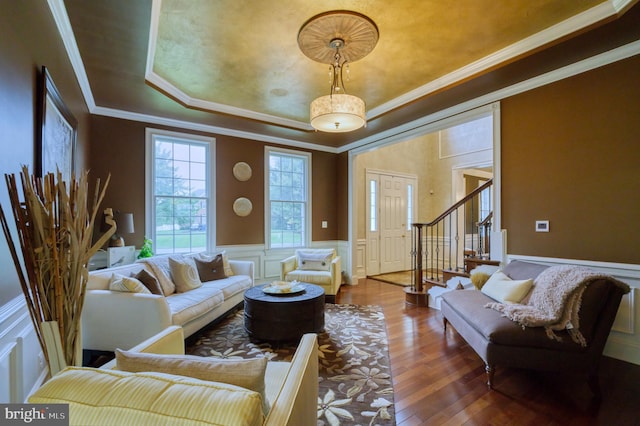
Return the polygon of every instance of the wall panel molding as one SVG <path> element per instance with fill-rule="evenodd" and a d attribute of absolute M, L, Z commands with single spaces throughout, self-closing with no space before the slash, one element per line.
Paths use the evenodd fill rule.
<path fill-rule="evenodd" d="M 5 403 L 10 403 L 21 402 L 16 399 L 17 396 L 15 371 L 17 371 L 16 362 L 17 355 L 16 354 L 17 342 L 12 342 L 0 346 L 0 375 L 3 379 L 0 382 L 0 402 Z"/>
<path fill-rule="evenodd" d="M 23 296 L 21 294 L 0 308 L 0 403 L 23 403 L 29 394 L 43 383 L 47 370 L 44 364 L 44 358 Z"/>
<path fill-rule="evenodd" d="M 280 278 L 280 261 L 295 254 L 295 249 L 266 249 L 265 245 L 259 244 L 253 245 L 239 245 L 217 246 L 216 251 L 225 250 L 230 259 L 239 260 L 246 260 L 254 262 L 254 278 L 256 282 L 273 280 Z M 312 242 L 309 247 L 312 248 L 334 248 L 341 257 L 341 263 L 344 276 L 350 269 L 351 256 L 349 254 L 349 245 L 347 241 L 322 241 L 320 242 Z M 350 277 L 345 277 L 345 279 L 350 279 Z"/>
<path fill-rule="evenodd" d="M 366 257 L 367 239 L 358 239 L 356 243 L 355 260 L 355 274 L 354 279 L 356 283 L 358 279 L 366 278 Z"/>
<path fill-rule="evenodd" d="M 552 266 L 557 265 L 569 264 L 585 266 L 606 274 L 610 275 L 627 284 L 631 287 L 631 291 L 622 298 L 618 312 L 604 350 L 605 355 L 618 359 L 640 365 L 640 307 L 636 301 L 636 296 L 640 288 L 640 265 L 594 261 L 542 257 L 508 254 L 508 260 L 521 260 L 544 264 Z"/>

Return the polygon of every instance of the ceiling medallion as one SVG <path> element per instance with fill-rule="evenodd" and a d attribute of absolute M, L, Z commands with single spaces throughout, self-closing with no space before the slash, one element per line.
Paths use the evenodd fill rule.
<path fill-rule="evenodd" d="M 311 124 L 316 130 L 328 132 L 346 132 L 358 129 L 366 125 L 365 110 L 365 104 L 363 100 L 357 97 L 346 93 L 343 73 L 349 74 L 349 63 L 361 59 L 370 53 L 376 45 L 379 37 L 378 28 L 372 20 L 365 16 L 356 12 L 348 11 L 332 11 L 317 15 L 308 20 L 301 28 L 298 34 L 298 44 L 301 50 L 306 56 L 315 61 L 329 64 L 330 84 L 330 94 L 316 99 L 310 104 L 310 118 Z"/>

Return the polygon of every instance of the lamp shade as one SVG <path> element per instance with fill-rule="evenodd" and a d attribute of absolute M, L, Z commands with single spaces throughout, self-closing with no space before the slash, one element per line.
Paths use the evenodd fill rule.
<path fill-rule="evenodd" d="M 134 226 L 133 213 L 119 213 L 116 220 L 117 226 L 117 232 L 120 234 L 129 234 L 134 233 Z"/>
<path fill-rule="evenodd" d="M 352 131 L 360 128 L 364 126 L 366 122 L 365 115 L 365 104 L 363 100 L 355 96 L 346 94 L 333 94 L 320 97 L 313 100 L 310 106 L 310 121 L 312 126 L 319 131 L 339 133 Z"/>

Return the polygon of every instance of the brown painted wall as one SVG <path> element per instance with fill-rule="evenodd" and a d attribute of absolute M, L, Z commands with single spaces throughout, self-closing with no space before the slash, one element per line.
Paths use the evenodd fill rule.
<path fill-rule="evenodd" d="M 264 184 L 264 156 L 266 144 L 261 142 L 225 136 L 215 136 L 217 147 L 217 223 L 217 244 L 222 245 L 253 244 L 264 244 Z M 337 239 L 336 182 L 336 155 L 318 151 L 312 151 L 312 241 L 328 241 Z M 246 217 L 238 217 L 232 210 L 233 201 L 240 196 L 249 198 L 253 205 L 252 214 Z M 253 171 L 251 180 L 240 182 L 233 177 L 232 170 L 234 165 L 240 161 L 248 163 Z M 325 220 L 329 223 L 326 229 L 321 228 L 321 220 Z"/>
<path fill-rule="evenodd" d="M 46 65 L 65 103 L 78 121 L 77 168 L 84 168 L 89 128 L 88 112 L 62 42 L 46 2 L 38 0 L 25 0 L 23 1 L 3 1 L 0 19 L 0 173 L 19 174 L 21 165 L 28 165 L 30 172 L 34 171 L 34 157 L 36 138 L 36 109 L 38 80 L 41 66 Z M 0 244 L 0 307 L 20 293 L 18 280 L 5 238 L 1 236 Z M 5 183 L 3 182 L 0 186 L 0 202 L 11 224 L 13 220 Z"/>
<path fill-rule="evenodd" d="M 635 248 L 640 231 L 639 127 L 640 119 L 639 58 L 631 59 L 504 100 L 502 106 L 503 225 L 508 231 L 509 253 L 635 263 L 640 263 Z M 78 120 L 78 168 L 90 168 L 91 178 L 104 177 L 111 171 L 112 180 L 105 205 L 135 213 L 136 233 L 127 242 L 140 246 L 144 233 L 144 124 L 96 116 L 90 118 L 65 50 L 46 2 L 39 0 L 3 1 L 0 19 L 0 173 L 17 173 L 23 163 L 33 168 L 34 162 L 38 71 L 43 64 L 47 66 L 65 102 Z M 264 143 L 214 135 L 217 140 L 217 187 L 218 245 L 264 243 L 263 196 L 263 167 Z M 348 240 L 348 153 L 337 155 L 313 152 L 313 240 Z M 552 68 L 556 57 L 580 59 L 592 51 L 601 51 L 603 43 L 611 47 L 637 39 L 639 7 L 635 6 L 610 31 L 605 26 L 569 43 L 566 49 L 555 48 L 540 57 L 534 55 L 504 69 L 503 76 L 518 75 L 517 82 L 538 64 Z M 6 242 L 0 238 L 0 306 L 20 292 Z M 255 200 L 252 216 L 240 219 L 229 210 L 233 199 L 242 195 Z M 248 161 L 254 170 L 254 178 L 243 183 L 230 178 L 230 168 L 238 161 Z M 533 233 L 533 226 L 536 219 L 550 219 L 550 234 Z M 502 77 L 491 75 L 472 80 L 484 91 Z M 468 98 L 474 94 L 473 86 L 461 85 L 447 92 L 465 91 Z M 8 210 L 7 189 L 0 189 L 0 203 Z M 328 220 L 328 229 L 319 227 L 322 220 Z"/>
<path fill-rule="evenodd" d="M 217 183 L 216 187 L 217 244 L 222 245 L 255 244 L 264 244 L 264 220 L 264 144 L 259 142 L 225 136 L 216 136 L 216 175 Z M 251 200 L 253 206 L 252 213 L 245 217 L 240 217 L 235 214 L 232 207 L 234 202 L 238 197 L 245 197 Z M 249 164 L 252 169 L 252 176 L 248 181 L 242 182 L 235 179 L 232 170 L 235 164 L 242 161 Z"/>
<path fill-rule="evenodd" d="M 139 248 L 142 244 L 145 233 L 145 193 L 144 189 L 145 175 L 145 128 L 141 123 L 125 120 L 116 120 L 101 116 L 91 116 L 91 137 L 92 145 L 89 163 L 91 175 L 104 180 L 110 175 L 110 181 L 102 207 L 111 207 L 114 211 L 129 212 L 134 213 L 134 224 L 135 234 L 123 235 L 126 245 L 134 245 Z"/>
<path fill-rule="evenodd" d="M 640 56 L 632 58 L 504 100 L 502 104 L 502 210 L 503 228 L 507 229 L 507 252 L 515 254 L 640 264 L 640 255 L 637 248 L 640 235 L 640 83 Z M 550 220 L 550 233 L 534 233 L 535 220 Z"/>
<path fill-rule="evenodd" d="M 348 186 L 349 153 L 345 152 L 339 155 L 337 161 L 337 186 L 336 195 L 338 202 L 337 209 L 336 207 L 338 218 L 338 240 L 349 240 L 349 231 L 348 224 L 349 214 L 348 203 L 349 199 Z"/>
<path fill-rule="evenodd" d="M 208 135 L 216 138 L 216 185 L 217 245 L 264 244 L 264 151 L 266 143 L 221 135 Z M 93 175 L 105 177 L 111 172 L 111 181 L 104 205 L 118 210 L 134 213 L 135 234 L 125 237 L 126 243 L 140 247 L 144 236 L 145 186 L 145 127 L 151 127 L 203 135 L 201 133 L 100 116 L 92 116 L 92 145 L 90 164 Z M 336 177 L 337 155 L 316 151 L 312 151 L 312 241 L 328 241 L 338 239 L 337 188 Z M 232 210 L 233 201 L 239 197 L 246 197 L 252 201 L 253 209 L 249 216 L 239 217 Z M 236 181 L 232 173 L 233 166 L 240 161 L 248 163 L 253 171 L 251 179 L 245 182 Z M 321 220 L 328 220 L 328 229 L 321 229 Z"/>
<path fill-rule="evenodd" d="M 337 197 L 337 155 L 324 152 L 314 152 L 312 158 L 312 192 L 313 196 L 312 205 L 313 213 L 312 220 L 312 234 L 314 241 L 321 241 L 334 240 L 338 239 L 338 205 L 339 201 Z M 322 221 L 327 221 L 327 228 L 321 228 Z"/>

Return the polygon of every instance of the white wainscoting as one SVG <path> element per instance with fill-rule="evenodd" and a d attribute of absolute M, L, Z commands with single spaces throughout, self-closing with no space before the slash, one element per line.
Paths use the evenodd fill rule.
<path fill-rule="evenodd" d="M 227 246 L 218 246 L 217 250 L 225 250 L 230 259 L 241 260 L 248 260 L 254 262 L 254 278 L 256 282 L 273 280 L 280 278 L 280 261 L 295 254 L 295 249 L 271 249 L 267 250 L 264 245 L 240 245 L 236 246 L 231 245 Z M 347 241 L 324 241 L 311 243 L 310 248 L 335 248 L 341 259 L 342 272 L 346 283 L 350 283 L 351 257 L 348 248 L 349 246 Z"/>
<path fill-rule="evenodd" d="M 42 352 L 23 297 L 19 296 L 0 308 L 0 403 L 23 403 L 29 394 L 43 383 L 47 373 Z"/>
<path fill-rule="evenodd" d="M 517 260 L 529 261 L 549 265 L 571 264 L 585 266 L 612 276 L 627 284 L 631 287 L 631 292 L 623 296 L 616 319 L 604 350 L 604 354 L 611 357 L 640 365 L 640 304 L 635 303 L 640 287 L 640 265 L 577 260 L 526 256 L 507 254 L 508 261 Z"/>
<path fill-rule="evenodd" d="M 367 245 L 367 239 L 358 239 L 356 245 L 355 255 L 354 272 L 353 282 L 357 283 L 358 279 L 362 279 L 366 278 L 366 265 L 367 259 L 366 255 Z"/>
<path fill-rule="evenodd" d="M 20 403 L 25 401 L 28 396 L 44 382 L 47 372 L 42 351 L 39 344 L 22 294 L 0 308 L 0 403 Z M 258 282 L 276 279 L 280 277 L 280 261 L 296 252 L 292 249 L 265 250 L 264 245 L 243 245 L 241 246 L 219 246 L 217 250 L 225 250 L 231 259 L 254 261 L 254 279 Z M 350 281 L 351 274 L 344 271 L 351 271 L 351 259 L 348 241 L 327 241 L 312 243 L 310 247 L 315 248 L 336 248 L 340 256 L 344 277 Z"/>
<path fill-rule="evenodd" d="M 17 403 L 24 402 L 29 394 L 43 383 L 47 373 L 43 357 L 23 296 L 19 296 L 0 308 L 0 403 Z M 564 264 L 577 264 L 587 266 L 615 277 L 626 283 L 632 288 L 631 292 L 623 297 L 613 328 L 604 351 L 607 356 L 640 365 L 640 304 L 635 300 L 640 290 L 640 265 L 582 261 L 567 259 L 546 258 L 508 254 L 508 260 L 518 259 L 551 265 Z M 279 261 L 292 254 L 294 250 L 266 250 L 261 244 L 251 246 L 226 246 L 217 248 L 226 250 L 230 258 L 254 261 L 255 267 L 255 281 L 275 279 L 279 276 Z M 338 249 L 342 262 L 345 278 L 350 279 L 351 259 L 348 242 L 344 241 L 315 243 L 311 247 L 324 248 L 333 247 Z M 364 267 L 366 240 L 358 240 L 356 247 L 355 280 L 350 282 L 356 283 L 358 277 L 364 278 Z"/>

